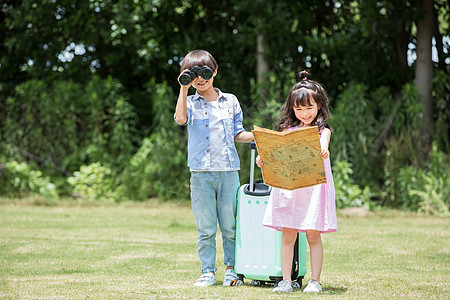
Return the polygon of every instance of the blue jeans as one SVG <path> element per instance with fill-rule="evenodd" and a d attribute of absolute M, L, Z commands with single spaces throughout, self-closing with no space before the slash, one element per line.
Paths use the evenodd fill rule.
<path fill-rule="evenodd" d="M 224 254 L 224 264 L 228 266 L 234 266 L 235 262 L 235 245 L 236 223 L 237 201 L 237 194 L 239 187 L 239 176 L 237 171 L 225 171 L 221 172 L 191 172 L 191 203 L 193 212 L 196 222 L 198 233 L 198 253 L 202 266 L 202 273 L 211 272 L 215 272 L 216 248 L 216 244 L 217 220 L 222 234 Z"/>

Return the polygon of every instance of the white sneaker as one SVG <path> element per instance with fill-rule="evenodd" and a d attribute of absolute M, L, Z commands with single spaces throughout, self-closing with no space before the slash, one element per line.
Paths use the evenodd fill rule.
<path fill-rule="evenodd" d="M 242 280 L 239 279 L 239 278 L 233 269 L 227 269 L 224 276 L 223 286 L 239 286 L 243 284 Z"/>
<path fill-rule="evenodd" d="M 322 286 L 315 280 L 310 280 L 307 286 L 303 291 L 303 292 L 308 293 L 318 293 L 322 291 Z"/>
<path fill-rule="evenodd" d="M 201 287 L 205 287 L 213 285 L 216 283 L 216 277 L 212 272 L 208 272 L 201 275 L 194 285 L 194 286 Z"/>
<path fill-rule="evenodd" d="M 283 280 L 278 283 L 277 287 L 276 287 L 271 291 L 276 292 L 291 292 L 293 291 L 291 283 L 287 280 Z"/>

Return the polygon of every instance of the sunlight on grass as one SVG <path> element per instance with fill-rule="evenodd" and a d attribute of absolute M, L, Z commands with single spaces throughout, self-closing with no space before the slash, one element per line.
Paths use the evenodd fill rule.
<path fill-rule="evenodd" d="M 317 295 L 305 295 L 298 291 L 288 295 L 276 295 L 271 292 L 273 285 L 253 287 L 247 279 L 244 286 L 233 288 L 222 286 L 224 272 L 222 242 L 219 230 L 217 237 L 217 285 L 209 288 L 194 288 L 193 284 L 200 274 L 200 264 L 197 254 L 197 234 L 194 217 L 188 204 L 154 203 L 95 206 L 66 205 L 49 207 L 3 201 L 0 208 L 0 297 L 23 299 L 72 299 L 76 298 L 111 299 L 131 298 L 136 299 L 250 299 L 313 298 Z M 446 299 L 450 294 L 450 255 L 450 218 L 427 217 L 391 211 L 374 213 L 364 217 L 338 216 L 338 233 L 323 235 L 324 251 L 324 266 L 322 276 L 323 294 L 335 298 L 373 299 L 388 298 L 420 299 L 429 298 Z M 309 280 L 309 258 L 307 264 L 308 272 L 303 284 Z"/>

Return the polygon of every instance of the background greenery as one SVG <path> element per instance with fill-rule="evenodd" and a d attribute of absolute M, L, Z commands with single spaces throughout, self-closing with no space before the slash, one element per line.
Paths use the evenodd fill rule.
<path fill-rule="evenodd" d="M 251 1 L 157 0 L 147 1 L 109 0 L 87 1 L 51 0 L 36 1 L 2 1 L 0 16 L 0 196 L 23 197 L 34 193 L 53 198 L 93 198 L 104 201 L 144 200 L 155 197 L 161 199 L 189 199 L 189 174 L 186 164 L 187 131 L 172 120 L 179 87 L 176 80 L 182 58 L 190 50 L 202 48 L 211 52 L 220 64 L 215 84 L 223 90 L 237 95 L 244 110 L 244 125 L 248 131 L 255 125 L 271 128 L 281 106 L 296 78 L 295 73 L 307 69 L 311 78 L 322 83 L 330 96 L 332 116 L 330 122 L 334 130 L 330 148 L 339 206 L 392 207 L 434 214 L 448 214 L 450 202 L 449 123 L 450 85 L 449 68 L 449 3 L 441 0 L 377 1 L 373 0 L 297 1 Z M 432 29 L 437 59 L 432 60 L 432 73 L 427 80 L 433 83 L 432 98 L 432 129 L 425 130 L 426 112 L 419 89 L 415 84 L 419 60 L 410 60 L 418 51 L 418 26 L 425 16 L 422 4 L 431 2 L 434 10 Z M 238 145 L 241 161 L 241 183 L 249 182 L 249 145 Z M 266 72 L 261 71 L 259 58 L 263 60 Z M 262 48 L 256 44 L 262 39 Z"/>

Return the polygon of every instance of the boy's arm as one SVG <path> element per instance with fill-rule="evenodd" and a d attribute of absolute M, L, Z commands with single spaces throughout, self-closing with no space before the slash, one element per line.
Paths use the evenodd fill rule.
<path fill-rule="evenodd" d="M 235 100 L 233 105 L 235 106 L 233 107 L 234 113 L 234 131 L 235 135 L 234 139 L 236 142 L 245 143 L 249 143 L 254 140 L 253 134 L 250 132 L 245 131 L 242 124 L 243 119 L 243 115 L 242 110 L 238 101 L 236 97 L 233 99 Z"/>
<path fill-rule="evenodd" d="M 180 90 L 176 107 L 175 116 L 176 121 L 181 125 L 182 125 L 186 124 L 187 120 L 187 100 L 188 88 L 181 87 Z"/>
<path fill-rule="evenodd" d="M 180 90 L 176 107 L 175 116 L 175 121 L 181 125 L 185 125 L 187 122 L 187 97 L 189 89 L 192 83 L 188 84 L 190 85 L 181 85 L 180 83 Z M 179 81 L 179 77 L 189 69 L 185 69 L 187 70 L 182 71 L 178 78 L 178 82 Z"/>
<path fill-rule="evenodd" d="M 245 143 L 249 143 L 253 141 L 254 139 L 253 134 L 250 132 L 245 131 L 241 131 L 236 135 L 234 139 L 236 142 Z"/>

